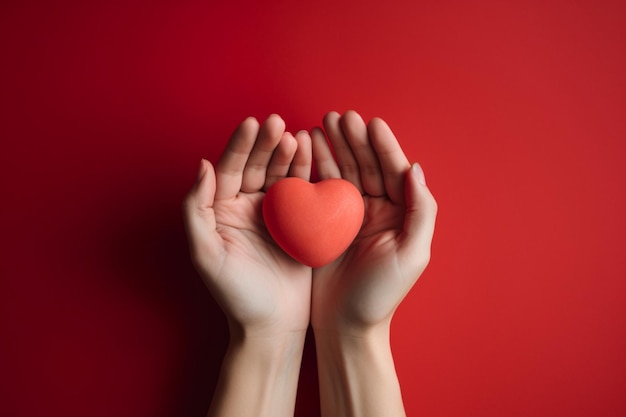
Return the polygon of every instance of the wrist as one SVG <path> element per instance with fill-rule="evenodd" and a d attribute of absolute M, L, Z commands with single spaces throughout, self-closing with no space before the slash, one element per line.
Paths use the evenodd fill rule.
<path fill-rule="evenodd" d="M 375 326 L 343 328 L 318 328 L 314 330 L 318 365 L 322 413 L 323 417 L 350 417 L 355 416 L 364 417 L 385 415 L 386 416 L 405 416 L 399 383 L 394 365 L 389 338 L 390 333 L 388 324 Z"/>
<path fill-rule="evenodd" d="M 261 417 L 275 417 L 292 416 L 294 411 L 298 380 L 304 345 L 305 333 L 299 332 L 287 332 L 264 334 L 256 329 L 247 329 L 232 325 L 229 345 L 223 363 L 220 378 L 209 413 L 211 417 L 254 415 Z"/>
<path fill-rule="evenodd" d="M 306 336 L 308 325 L 302 326 L 294 324 L 285 325 L 287 324 L 267 323 L 263 322 L 257 323 L 242 323 L 235 320 L 228 319 L 228 326 L 231 343 L 239 341 L 257 341 L 260 343 L 281 343 L 300 339 L 304 340 Z"/>
<path fill-rule="evenodd" d="M 285 358 L 285 352 L 300 348 L 304 346 L 305 339 L 305 335 L 294 334 L 284 335 L 278 337 L 259 337 L 252 335 L 243 335 L 231 336 L 229 343 L 229 349 L 236 348 L 244 348 L 259 355 L 267 356 L 271 356 L 279 358 Z"/>
<path fill-rule="evenodd" d="M 382 356 L 391 357 L 390 336 L 390 328 L 387 324 L 382 324 L 377 326 L 360 327 L 318 328 L 314 329 L 314 334 L 316 345 L 321 348 L 324 358 L 328 359 L 329 354 L 333 356 L 332 360 L 336 361 L 351 362 L 354 360 L 362 359 L 366 360 L 368 356 Z"/>
<path fill-rule="evenodd" d="M 229 323 L 230 340 L 229 341 L 229 350 L 244 350 L 258 356 L 262 356 L 266 360 L 284 361 L 293 357 L 293 352 L 302 351 L 306 336 L 306 330 L 280 330 L 276 329 L 272 331 L 265 328 L 237 326 Z"/>
<path fill-rule="evenodd" d="M 377 338 L 386 336 L 388 339 L 391 325 L 391 317 L 374 323 L 370 322 L 364 322 L 356 320 L 349 320 L 342 318 L 334 318 L 322 320 L 312 320 L 312 328 L 315 335 L 325 335 L 335 337 Z"/>

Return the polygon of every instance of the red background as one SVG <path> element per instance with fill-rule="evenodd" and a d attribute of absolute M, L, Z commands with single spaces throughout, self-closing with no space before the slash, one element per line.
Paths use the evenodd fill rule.
<path fill-rule="evenodd" d="M 311 2 L 135 3 L 1 2 L 0 11 L 1 258 L 0 263 L 0 416 L 203 416 L 209 404 L 227 339 L 224 319 L 189 263 L 179 204 L 194 179 L 201 156 L 216 160 L 235 124 L 250 114 L 262 119 L 274 111 L 282 115 L 291 131 L 318 125 L 325 111 L 355 109 L 368 118 L 378 114 L 390 122 L 411 160 L 421 161 L 440 208 L 431 265 L 397 312 L 391 339 L 409 416 L 626 416 L 626 163 L 626 83 L 626 6 L 618 1 L 430 1 L 376 2 L 321 1 Z M 296 415 L 319 415 L 313 345 L 308 344 L 305 354 Z"/>

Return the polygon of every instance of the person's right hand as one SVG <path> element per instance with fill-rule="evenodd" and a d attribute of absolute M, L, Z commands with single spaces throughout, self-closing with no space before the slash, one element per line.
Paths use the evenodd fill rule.
<path fill-rule="evenodd" d="M 261 125 L 253 118 L 245 119 L 234 133 L 215 168 L 210 162 L 203 160 L 197 182 L 185 200 L 184 211 L 192 258 L 197 269 L 229 320 L 231 327 L 268 338 L 296 332 L 304 335 L 309 324 L 311 291 L 311 269 L 293 260 L 274 243 L 264 226 L 261 205 L 265 190 L 279 179 L 289 175 L 309 180 L 311 164 L 311 145 L 308 133 L 299 131 L 296 137 L 285 131 L 285 123 L 278 115 L 272 115 Z"/>

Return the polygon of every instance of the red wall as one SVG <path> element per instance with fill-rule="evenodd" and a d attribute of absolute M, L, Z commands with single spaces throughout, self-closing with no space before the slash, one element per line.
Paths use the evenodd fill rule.
<path fill-rule="evenodd" d="M 318 125 L 325 111 L 356 109 L 367 118 L 377 115 L 387 119 L 411 158 L 421 162 L 440 207 L 431 265 L 397 313 L 392 340 L 408 413 L 412 416 L 626 416 L 626 121 L 626 6 L 618 1 L 410 1 L 398 2 L 324 1 L 311 2 L 244 2 L 144 4 L 133 2 L 2 2 L 0 9 L 1 256 L 0 261 L 0 416 L 204 416 L 227 341 L 224 319 L 189 264 L 179 205 L 194 178 L 201 157 L 216 159 L 233 127 L 244 117 L 280 113 L 293 131 Z M 297 416 L 318 416 L 313 346 L 307 344 Z"/>

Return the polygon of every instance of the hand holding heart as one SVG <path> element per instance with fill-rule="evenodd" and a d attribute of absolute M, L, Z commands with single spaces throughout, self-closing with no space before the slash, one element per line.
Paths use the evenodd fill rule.
<path fill-rule="evenodd" d="M 301 132 L 294 136 L 285 131 L 285 123 L 278 115 L 272 115 L 261 125 L 253 118 L 245 119 L 233 134 L 216 166 L 203 159 L 197 181 L 185 200 L 184 212 L 192 259 L 212 294 L 226 315 L 232 332 L 254 333 L 270 338 L 286 334 L 301 333 L 304 337 L 310 318 L 311 269 L 295 261 L 274 243 L 268 234 L 261 216 L 261 205 L 266 189 L 279 179 L 289 175 L 308 180 L 311 168 L 311 144 L 309 134 Z"/>
<path fill-rule="evenodd" d="M 417 279 L 428 262 L 436 212 L 436 203 L 425 184 L 420 165 L 411 166 L 390 129 L 383 120 L 375 118 L 367 125 L 356 112 L 350 111 L 341 116 L 333 111 L 324 117 L 324 127 L 335 154 L 334 158 L 322 129 L 314 128 L 310 135 L 303 131 L 294 136 L 286 132 L 284 122 L 276 115 L 270 116 L 260 128 L 255 119 L 246 119 L 233 135 L 215 168 L 204 160 L 198 180 L 186 199 L 185 216 L 193 260 L 213 295 L 224 310 L 231 324 L 249 330 L 280 333 L 305 331 L 310 321 L 316 329 L 343 331 L 353 327 L 370 326 L 389 321 L 396 307 Z M 325 258 L 313 269 L 295 260 L 276 244 L 268 232 L 262 213 L 263 198 L 272 185 L 282 178 L 293 177 L 309 182 L 312 159 L 314 159 L 320 179 L 342 179 L 351 183 L 362 196 L 363 222 L 343 247 L 329 258 L 319 231 L 303 239 Z M 307 195 L 303 188 L 294 187 L 294 192 Z M 334 226 L 340 231 L 346 224 Z M 340 253 L 336 260 L 324 265 Z"/>
<path fill-rule="evenodd" d="M 321 179 L 342 177 L 352 183 L 362 192 L 365 209 L 365 218 L 359 233 L 343 255 L 333 263 L 313 271 L 312 324 L 315 331 L 348 332 L 364 330 L 379 325 L 388 326 L 396 308 L 423 271 L 430 259 L 430 249 L 437 209 L 436 203 L 425 183 L 424 175 L 419 164 L 411 166 L 390 128 L 383 120 L 376 118 L 366 124 L 356 112 L 350 111 L 341 116 L 333 111 L 324 117 L 324 127 L 335 153 L 334 158 L 321 129 L 313 129 L 312 134 L 313 155 Z"/>

